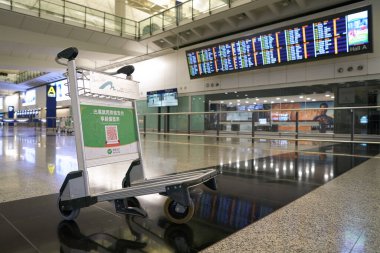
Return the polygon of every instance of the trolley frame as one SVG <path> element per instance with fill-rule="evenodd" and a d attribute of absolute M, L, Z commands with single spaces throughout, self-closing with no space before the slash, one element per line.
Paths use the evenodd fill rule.
<path fill-rule="evenodd" d="M 82 127 L 82 122 L 80 108 L 81 102 L 90 99 L 86 97 L 82 99 L 79 93 L 77 77 L 77 70 L 75 59 L 78 54 L 78 50 L 72 47 L 64 50 L 57 55 L 56 61 L 60 64 L 67 65 L 68 71 L 69 90 L 71 101 L 78 162 L 78 171 L 68 173 L 60 189 L 58 200 L 58 208 L 63 218 L 67 220 L 72 220 L 78 217 L 80 208 L 87 207 L 102 201 L 114 201 L 116 212 L 134 215 L 147 216 L 146 212 L 139 206 L 134 206 L 129 200 L 137 196 L 158 193 L 169 197 L 169 203 L 165 205 L 164 209 L 168 219 L 175 223 L 184 223 L 191 219 L 194 213 L 194 206 L 189 192 L 189 188 L 203 183 L 211 189 L 216 190 L 216 182 L 215 178 L 220 172 L 215 169 L 208 169 L 168 175 L 152 179 L 146 179 L 136 182 L 135 177 L 144 173 L 142 162 L 139 131 L 135 103 L 135 99 L 126 99 L 132 103 L 132 108 L 135 114 L 137 135 L 138 158 L 133 161 L 127 171 L 122 183 L 122 189 L 98 193 L 94 195 L 90 195 L 89 184 L 86 159 L 84 149 L 84 141 Z M 67 59 L 67 64 L 60 62 L 60 59 Z"/>

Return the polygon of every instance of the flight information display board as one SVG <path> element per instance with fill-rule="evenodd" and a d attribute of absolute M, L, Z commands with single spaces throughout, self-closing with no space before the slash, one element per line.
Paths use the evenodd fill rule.
<path fill-rule="evenodd" d="M 235 40 L 186 51 L 188 66 L 191 79 L 213 75 L 260 68 L 274 66 L 281 64 L 297 63 L 303 61 L 316 60 L 328 57 L 344 56 L 372 52 L 371 25 L 371 7 L 366 7 L 345 12 L 280 29 L 235 39 Z"/>

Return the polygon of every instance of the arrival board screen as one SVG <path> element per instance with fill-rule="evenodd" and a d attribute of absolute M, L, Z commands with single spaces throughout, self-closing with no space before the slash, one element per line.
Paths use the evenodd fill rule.
<path fill-rule="evenodd" d="M 186 52 L 190 76 L 192 79 L 202 77 L 213 75 L 273 66 L 280 64 L 295 63 L 303 61 L 315 60 L 328 57 L 332 57 L 372 52 L 371 37 L 371 10 L 369 6 L 364 8 L 357 9 L 327 17 L 260 34 L 243 37 L 235 40 L 187 51 Z"/>

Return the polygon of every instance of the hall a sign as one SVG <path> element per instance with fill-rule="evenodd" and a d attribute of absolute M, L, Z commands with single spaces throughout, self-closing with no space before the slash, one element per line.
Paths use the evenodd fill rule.
<path fill-rule="evenodd" d="M 55 85 L 48 85 L 47 88 L 47 97 L 54 98 L 56 97 L 56 89 Z"/>

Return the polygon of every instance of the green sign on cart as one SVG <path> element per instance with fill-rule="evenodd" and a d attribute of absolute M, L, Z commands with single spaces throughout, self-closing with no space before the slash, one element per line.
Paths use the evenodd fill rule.
<path fill-rule="evenodd" d="M 82 128 L 84 145 L 84 149 L 86 160 L 111 158 L 116 156 L 120 161 L 120 157 L 125 155 L 138 154 L 138 148 L 137 144 L 138 140 L 136 118 L 134 110 L 130 108 L 111 107 L 105 106 L 86 105 L 82 104 L 80 108 L 82 123 Z"/>

